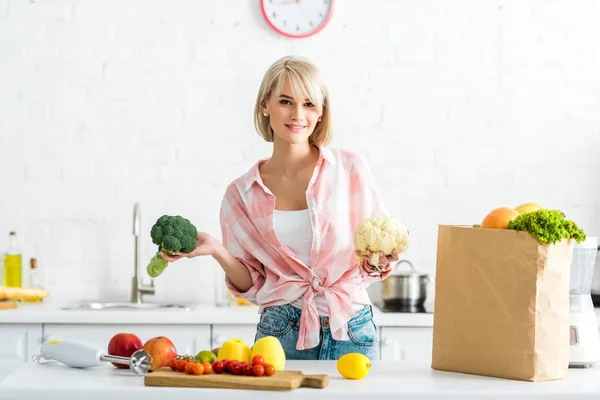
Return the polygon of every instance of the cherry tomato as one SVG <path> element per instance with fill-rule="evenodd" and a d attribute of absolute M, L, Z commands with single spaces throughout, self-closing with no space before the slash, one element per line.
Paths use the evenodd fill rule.
<path fill-rule="evenodd" d="M 254 375 L 258 377 L 263 376 L 265 372 L 265 369 L 263 365 L 254 365 L 253 368 Z"/>
<path fill-rule="evenodd" d="M 243 369 L 243 372 L 245 376 L 252 376 L 253 374 L 253 366 L 251 365 L 245 365 Z"/>
<path fill-rule="evenodd" d="M 191 374 L 196 375 L 202 375 L 204 372 L 204 368 L 203 364 L 193 362 L 192 365 L 191 370 Z"/>
<path fill-rule="evenodd" d="M 169 366 L 173 371 L 177 371 L 177 367 L 179 360 L 175 358 L 176 359 L 171 360 L 169 364 Z"/>
<path fill-rule="evenodd" d="M 187 364 L 185 366 L 185 370 L 184 370 L 186 374 L 192 374 L 193 368 L 195 364 L 198 364 L 194 362 L 187 362 Z"/>
<path fill-rule="evenodd" d="M 228 360 L 225 364 L 225 371 L 231 373 L 232 366 L 233 367 L 236 363 L 236 361 L 234 360 Z"/>
<path fill-rule="evenodd" d="M 269 364 L 265 364 L 264 367 L 264 372 L 266 376 L 271 376 L 275 374 L 275 369 L 273 365 Z"/>
<path fill-rule="evenodd" d="M 202 365 L 204 369 L 204 374 L 208 374 L 212 373 L 212 369 L 213 371 L 212 365 L 208 362 L 203 362 Z"/>
<path fill-rule="evenodd" d="M 187 365 L 188 361 L 185 359 L 180 359 L 182 360 L 178 360 L 177 366 L 177 370 L 180 372 L 185 372 L 185 366 Z"/>
<path fill-rule="evenodd" d="M 242 373 L 242 367 L 240 363 L 236 363 L 231 366 L 231 371 L 230 369 L 231 374 L 236 375 L 241 375 Z"/>
<path fill-rule="evenodd" d="M 221 361 L 216 361 L 212 366 L 213 371 L 217 374 L 220 374 L 224 372 L 225 368 L 225 366 L 223 362 Z"/>
<path fill-rule="evenodd" d="M 265 361 L 264 360 L 263 356 L 259 355 L 255 355 L 252 359 L 252 365 L 263 365 Z"/>

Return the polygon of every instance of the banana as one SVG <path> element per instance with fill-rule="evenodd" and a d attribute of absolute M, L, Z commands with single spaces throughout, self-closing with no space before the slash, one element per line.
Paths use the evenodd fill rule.
<path fill-rule="evenodd" d="M 50 293 L 42 289 L 36 288 L 28 288 L 1 286 L 0 284 L 0 300 L 37 300 L 42 299 L 48 296 Z"/>
<path fill-rule="evenodd" d="M 536 211 L 542 209 L 542 207 L 541 206 L 537 204 L 532 202 L 528 202 L 520 205 L 514 208 L 520 214 L 524 214 L 524 213 Z"/>

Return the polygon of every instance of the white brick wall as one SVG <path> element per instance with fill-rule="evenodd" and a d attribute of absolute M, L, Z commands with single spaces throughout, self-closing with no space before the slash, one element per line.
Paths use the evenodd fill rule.
<path fill-rule="evenodd" d="M 201 228 L 219 237 L 218 208 L 226 185 L 271 150 L 253 130 L 251 112 L 258 84 L 269 63 L 289 53 L 307 55 L 321 67 L 331 85 L 336 132 L 333 145 L 359 151 L 368 159 L 390 210 L 410 227 L 414 240 L 409 256 L 420 270 L 434 272 L 437 223 L 478 223 L 491 208 L 531 201 L 564 210 L 592 235 L 600 235 L 600 3 L 596 1 L 445 1 L 339 0 L 332 23 L 315 38 L 291 41 L 275 35 L 263 21 L 256 0 L 229 2 L 181 0 L 119 0 L 88 2 L 80 0 L 0 0 L 0 248 L 6 247 L 8 230 L 17 230 L 27 259 L 35 255 L 48 275 L 47 285 L 56 301 L 116 296 L 127 299 L 133 262 L 132 211 L 134 202 L 140 200 L 145 231 L 161 213 L 178 213 L 189 217 Z M 207 258 L 183 261 L 156 280 L 157 298 L 212 301 L 215 263 Z M 144 235 L 143 256 L 149 259 L 155 248 Z"/>

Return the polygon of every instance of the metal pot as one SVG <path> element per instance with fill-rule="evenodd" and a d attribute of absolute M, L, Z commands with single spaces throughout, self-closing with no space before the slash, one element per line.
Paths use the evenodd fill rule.
<path fill-rule="evenodd" d="M 389 276 L 383 282 L 383 296 L 384 305 L 390 307 L 418 307 L 422 306 L 426 299 L 427 295 L 427 287 L 429 283 L 433 281 L 428 274 L 421 274 L 415 271 L 411 262 L 407 260 L 401 260 L 395 268 L 399 268 L 400 264 L 407 263 L 410 267 L 410 272 L 404 273 L 394 273 Z"/>

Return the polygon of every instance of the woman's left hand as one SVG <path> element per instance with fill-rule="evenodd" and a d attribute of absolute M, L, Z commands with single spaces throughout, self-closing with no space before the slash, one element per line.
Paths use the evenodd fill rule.
<path fill-rule="evenodd" d="M 396 250 L 393 250 L 391 255 L 386 255 L 382 252 L 380 252 L 379 257 L 379 263 L 375 266 L 371 265 L 370 261 L 373 254 L 370 250 L 367 249 L 367 255 L 362 255 L 358 250 L 356 253 L 361 259 L 360 264 L 364 271 L 371 274 L 378 271 L 381 275 L 382 279 L 385 279 L 391 272 L 391 267 L 390 263 L 394 262 L 399 260 L 399 256 Z"/>

